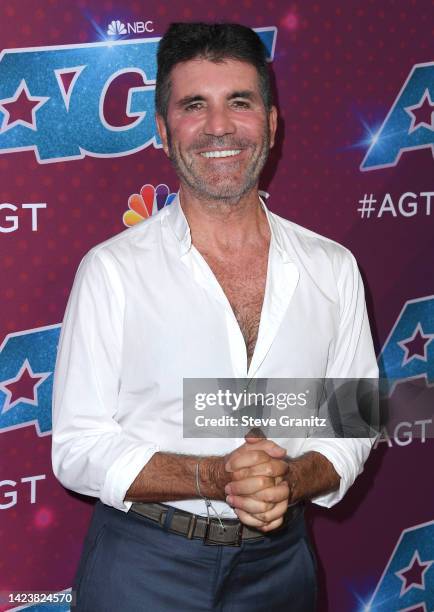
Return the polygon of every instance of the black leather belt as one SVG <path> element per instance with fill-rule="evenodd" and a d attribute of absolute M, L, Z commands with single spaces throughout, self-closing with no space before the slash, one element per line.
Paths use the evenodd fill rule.
<path fill-rule="evenodd" d="M 174 512 L 169 524 L 165 523 L 170 506 L 158 503 L 149 503 L 133 502 L 129 512 L 143 516 L 155 522 L 168 531 L 192 539 L 202 539 L 205 544 L 212 545 L 219 545 L 240 546 L 242 541 L 259 539 L 283 529 L 302 512 L 303 504 L 298 503 L 289 507 L 285 516 L 283 524 L 278 528 L 270 532 L 264 533 L 241 523 L 238 519 L 221 519 L 223 530 L 218 519 L 213 517 L 208 520 L 208 518 L 172 507 Z"/>

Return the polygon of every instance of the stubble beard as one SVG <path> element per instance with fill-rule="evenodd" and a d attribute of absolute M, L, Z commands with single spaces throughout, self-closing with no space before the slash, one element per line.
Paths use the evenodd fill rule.
<path fill-rule="evenodd" d="M 181 182 L 186 184 L 199 198 L 209 201 L 215 201 L 222 200 L 226 203 L 236 203 L 256 185 L 267 160 L 269 153 L 270 136 L 268 123 L 265 123 L 261 149 L 255 154 L 256 143 L 243 139 L 229 141 L 224 137 L 217 137 L 202 139 L 187 150 L 187 156 L 184 156 L 173 142 L 172 135 L 168 125 L 166 124 L 169 158 Z M 195 156 L 198 150 L 203 150 L 215 147 L 224 148 L 228 150 L 241 149 L 252 149 L 254 157 L 249 160 L 242 179 L 237 181 L 231 180 L 231 174 L 225 179 L 219 181 L 219 177 L 224 177 L 224 167 L 218 172 L 209 177 L 204 173 L 200 174 L 195 167 Z M 192 159 L 188 164 L 188 155 Z M 233 163 L 237 163 L 236 158 Z"/>

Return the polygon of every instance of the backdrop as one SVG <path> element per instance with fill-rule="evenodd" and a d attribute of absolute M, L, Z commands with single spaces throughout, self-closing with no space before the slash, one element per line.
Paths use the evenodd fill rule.
<path fill-rule="evenodd" d="M 0 167 L 1 318 L 0 323 L 0 530 L 1 544 L 0 573 L 1 611 L 30 604 L 23 591 L 69 592 L 92 508 L 92 501 L 66 491 L 53 477 L 50 458 L 52 380 L 61 320 L 80 258 L 93 246 L 168 205 L 179 185 L 160 147 L 153 118 L 157 41 L 171 21 L 224 20 L 241 22 L 256 29 L 266 45 L 274 73 L 280 117 L 278 140 L 261 183 L 273 211 L 344 244 L 356 255 L 365 282 L 369 311 L 381 372 L 390 379 L 389 396 L 405 391 L 405 414 L 383 430 L 364 471 L 343 502 L 331 510 L 310 507 L 308 517 L 320 563 L 320 612 L 359 612 L 366 610 L 427 612 L 434 610 L 434 501 L 432 481 L 433 413 L 420 417 L 416 398 L 429 396 L 434 378 L 434 299 L 432 287 L 432 256 L 434 108 L 433 4 L 430 0 L 338 1 L 293 3 L 277 0 L 202 3 L 197 0 L 146 2 L 97 0 L 2 0 L 0 7 Z M 49 610 L 69 610 L 66 602 Z"/>

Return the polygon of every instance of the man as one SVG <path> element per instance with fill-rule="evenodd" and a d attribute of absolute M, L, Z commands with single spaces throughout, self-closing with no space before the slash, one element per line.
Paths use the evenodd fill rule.
<path fill-rule="evenodd" d="M 258 181 L 276 134 L 277 112 L 272 102 L 264 48 L 254 31 L 239 25 L 172 24 L 159 46 L 156 92 L 157 123 L 163 146 L 180 179 L 180 190 L 174 203 L 144 222 L 93 248 L 81 262 L 67 308 L 56 369 L 53 416 L 53 469 L 66 487 L 98 499 L 73 588 L 77 591 L 77 611 L 153 610 L 158 611 L 311 611 L 315 609 L 315 568 L 304 525 L 303 499 L 328 507 L 338 502 L 360 472 L 372 446 L 369 439 L 288 438 L 277 442 L 262 437 L 191 439 L 182 438 L 183 378 L 278 378 L 369 377 L 377 374 L 361 280 L 353 256 L 342 246 L 270 213 L 258 196 Z"/>

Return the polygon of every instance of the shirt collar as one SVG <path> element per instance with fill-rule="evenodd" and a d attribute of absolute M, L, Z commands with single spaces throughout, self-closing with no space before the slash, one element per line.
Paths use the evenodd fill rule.
<path fill-rule="evenodd" d="M 167 212 L 166 216 L 169 224 L 179 244 L 181 257 L 187 253 L 191 247 L 191 234 L 189 225 L 180 202 L 179 191 L 175 198 L 167 208 Z M 263 199 L 259 196 L 260 203 L 266 215 L 270 230 L 271 236 L 271 242 L 276 248 L 285 263 L 290 261 L 289 254 L 286 248 L 279 222 L 278 218 L 268 209 Z"/>
<path fill-rule="evenodd" d="M 179 191 L 178 191 L 173 201 L 166 209 L 168 214 L 167 215 L 168 222 L 173 232 L 179 243 L 181 256 L 188 252 L 191 246 L 191 235 L 190 228 L 180 203 Z"/>

